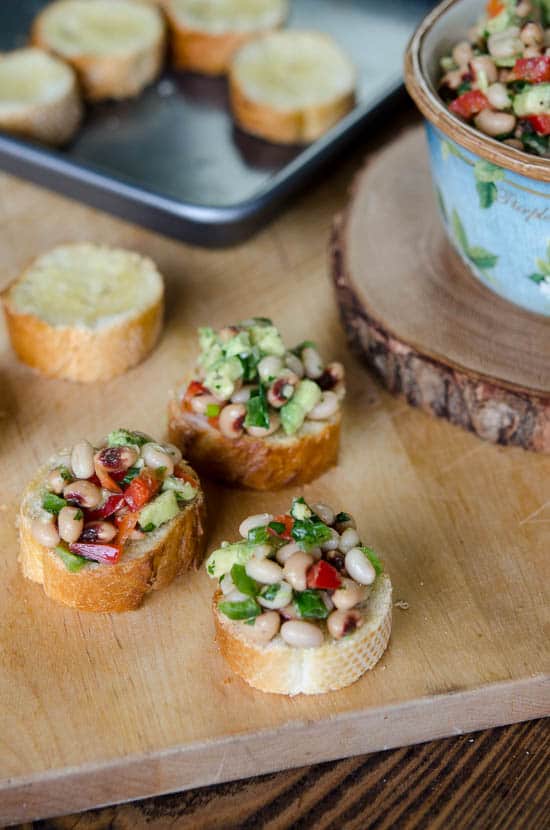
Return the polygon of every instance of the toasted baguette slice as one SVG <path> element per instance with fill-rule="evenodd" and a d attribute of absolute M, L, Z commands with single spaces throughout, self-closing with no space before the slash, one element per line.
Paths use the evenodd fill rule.
<path fill-rule="evenodd" d="M 358 607 L 366 619 L 363 626 L 354 633 L 340 640 L 329 639 L 322 645 L 316 648 L 301 649 L 288 646 L 279 634 L 265 646 L 248 640 L 244 625 L 233 622 L 219 612 L 217 604 L 221 596 L 221 590 L 216 592 L 213 603 L 217 642 L 222 655 L 235 673 L 253 687 L 261 691 L 287 695 L 308 694 L 319 694 L 343 688 L 355 682 L 363 674 L 374 667 L 386 649 L 390 637 L 392 618 L 392 586 L 389 576 L 381 574 L 377 579 L 366 602 Z"/>
<path fill-rule="evenodd" d="M 159 74 L 164 59 L 165 43 L 164 23 L 161 14 L 154 6 L 133 0 L 58 0 L 46 6 L 34 20 L 31 37 L 34 44 L 55 53 L 72 65 L 79 75 L 85 97 L 90 100 L 121 99 L 136 96 Z"/>
<path fill-rule="evenodd" d="M 275 29 L 283 25 L 288 11 L 288 0 L 164 0 L 163 5 L 168 19 L 171 36 L 172 61 L 176 68 L 211 75 L 224 74 L 228 71 L 233 54 L 242 45 L 259 34 Z"/>
<path fill-rule="evenodd" d="M 267 35 L 243 46 L 234 56 L 229 73 L 231 104 L 235 120 L 243 130 L 273 142 L 288 144 L 304 144 L 319 138 L 355 105 L 355 68 L 341 49 L 329 36 L 313 31 L 286 30 Z"/>
<path fill-rule="evenodd" d="M 3 298 L 8 330 L 14 350 L 22 361 L 51 377 L 87 382 L 110 379 L 142 361 L 155 345 L 162 327 L 164 287 L 162 278 L 151 260 L 132 252 L 84 243 L 57 247 L 36 259 L 8 289 Z"/>
<path fill-rule="evenodd" d="M 275 434 L 262 438 L 245 435 L 237 439 L 226 438 L 219 430 L 209 424 L 206 417 L 187 411 L 183 411 L 174 397 L 169 404 L 169 438 L 201 473 L 218 480 L 246 488 L 257 490 L 275 490 L 291 484 L 303 484 L 315 479 L 337 462 L 339 446 L 341 416 L 340 411 L 328 421 L 307 421 L 295 435 L 288 436 L 280 430 Z"/>
<path fill-rule="evenodd" d="M 82 115 L 82 107 L 76 75 L 71 67 L 41 49 L 33 48 L 22 48 L 0 55 L 0 128 L 16 135 L 55 145 L 61 145 L 70 140 L 78 128 Z"/>
<path fill-rule="evenodd" d="M 42 584 L 45 594 L 60 603 L 85 611 L 104 612 L 121 612 L 135 609 L 140 606 L 146 593 L 165 587 L 184 571 L 199 567 L 204 556 L 206 512 L 204 495 L 200 488 L 194 500 L 171 521 L 148 534 L 145 539 L 126 543 L 121 560 L 115 564 L 91 563 L 76 573 L 69 572 L 54 551 L 38 543 L 31 532 L 31 521 L 40 513 L 41 495 L 47 473 L 55 464 L 67 464 L 71 454 L 64 450 L 47 465 L 41 468 L 25 490 L 21 504 L 18 523 L 20 543 L 19 561 L 24 577 Z"/>

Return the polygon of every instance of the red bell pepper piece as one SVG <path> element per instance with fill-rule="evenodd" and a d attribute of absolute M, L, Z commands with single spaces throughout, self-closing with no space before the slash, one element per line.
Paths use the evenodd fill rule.
<path fill-rule="evenodd" d="M 505 4 L 500 0 L 488 0 L 486 7 L 486 13 L 489 18 L 497 17 L 505 8 Z"/>
<path fill-rule="evenodd" d="M 139 516 L 139 512 L 126 512 L 116 523 L 119 529 L 116 539 L 116 543 L 122 548 L 135 528 L 138 522 Z"/>
<path fill-rule="evenodd" d="M 469 90 L 461 95 L 450 103 L 449 107 L 452 112 L 468 121 L 471 118 L 482 110 L 490 106 L 487 97 L 479 90 Z"/>
<path fill-rule="evenodd" d="M 162 481 L 150 470 L 146 468 L 135 478 L 134 478 L 124 493 L 124 499 L 132 511 L 138 511 L 159 491 Z"/>
<path fill-rule="evenodd" d="M 104 504 L 98 509 L 91 511 L 87 511 L 86 518 L 87 521 L 93 521 L 105 519 L 113 514 L 124 501 L 124 494 L 115 494 L 108 497 Z"/>
<path fill-rule="evenodd" d="M 191 398 L 203 394 L 207 393 L 208 390 L 206 388 L 201 382 L 194 380 L 189 383 L 189 384 L 185 393 L 185 398 Z"/>
<path fill-rule="evenodd" d="M 527 116 L 526 120 L 531 124 L 534 129 L 539 135 L 546 136 L 550 135 L 550 114 L 541 114 L 537 115 Z"/>
<path fill-rule="evenodd" d="M 70 545 L 69 548 L 72 553 L 94 561 L 112 564 L 116 563 L 120 559 L 122 552 L 122 546 L 112 543 L 104 544 L 77 542 Z"/>
<path fill-rule="evenodd" d="M 307 588 L 314 589 L 335 590 L 341 586 L 341 577 L 337 570 L 331 565 L 323 560 L 319 560 L 307 570 Z"/>
<path fill-rule="evenodd" d="M 529 58 L 520 58 L 516 60 L 513 70 L 514 75 L 517 80 L 523 80 L 533 83 L 550 82 L 550 56 L 546 55 L 541 56 Z"/>
<path fill-rule="evenodd" d="M 279 523 L 284 525 L 284 530 L 278 534 L 273 528 L 268 527 L 268 532 L 272 535 L 290 541 L 292 538 L 291 533 L 294 523 L 294 519 L 289 514 L 281 514 L 272 519 L 273 523 Z"/>

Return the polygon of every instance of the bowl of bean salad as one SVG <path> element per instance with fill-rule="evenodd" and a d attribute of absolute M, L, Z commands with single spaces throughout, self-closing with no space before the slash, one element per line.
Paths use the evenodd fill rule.
<path fill-rule="evenodd" d="M 448 238 L 473 275 L 489 289 L 505 299 L 532 312 L 550 317 L 550 0 L 445 0 L 425 18 L 410 41 L 405 60 L 406 87 L 425 118 L 431 169 L 438 205 Z"/>

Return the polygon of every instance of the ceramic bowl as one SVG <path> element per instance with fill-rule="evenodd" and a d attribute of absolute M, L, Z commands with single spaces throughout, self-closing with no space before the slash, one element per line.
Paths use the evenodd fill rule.
<path fill-rule="evenodd" d="M 405 78 L 407 89 L 425 117 L 433 180 L 441 213 L 449 239 L 476 278 L 498 295 L 532 312 L 550 316 L 550 160 L 527 154 L 484 135 L 455 117 L 436 94 L 440 73 L 439 62 L 466 33 L 483 12 L 484 0 L 445 0 L 423 20 L 410 42 L 405 59 Z"/>

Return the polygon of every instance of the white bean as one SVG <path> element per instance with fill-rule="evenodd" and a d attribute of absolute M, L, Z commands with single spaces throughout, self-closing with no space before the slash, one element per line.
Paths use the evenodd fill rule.
<path fill-rule="evenodd" d="M 292 588 L 287 582 L 282 581 L 279 583 L 275 583 L 273 586 L 277 588 L 277 592 L 272 599 L 268 599 L 265 595 L 266 591 L 264 589 L 257 598 L 258 602 L 263 606 L 271 610 L 278 610 L 287 606 L 292 602 Z"/>
<path fill-rule="evenodd" d="M 88 441 L 84 440 L 74 445 L 71 454 L 71 466 L 74 474 L 77 479 L 89 479 L 94 473 L 94 449 Z"/>
<path fill-rule="evenodd" d="M 288 352 L 285 356 L 285 364 L 292 372 L 298 376 L 298 378 L 303 378 L 304 374 L 304 367 L 302 362 L 299 357 L 298 357 L 291 352 Z"/>
<path fill-rule="evenodd" d="M 269 427 L 265 428 L 261 427 L 246 427 L 247 433 L 253 437 L 262 438 L 272 434 L 280 427 L 280 421 L 279 416 L 273 413 L 269 417 Z"/>
<path fill-rule="evenodd" d="M 34 538 L 38 543 L 47 547 L 55 547 L 59 542 L 60 538 L 59 533 L 55 524 L 52 520 L 48 521 L 44 521 L 39 519 L 34 519 L 31 525 L 31 532 Z"/>
<path fill-rule="evenodd" d="M 246 564 L 245 569 L 247 574 L 253 579 L 263 584 L 274 584 L 281 581 L 283 577 L 283 569 L 274 561 L 266 558 L 262 559 L 251 558 Z"/>
<path fill-rule="evenodd" d="M 141 454 L 146 466 L 152 469 L 166 468 L 165 475 L 170 477 L 174 470 L 174 462 L 170 454 L 161 446 L 155 443 L 146 443 L 141 450 Z"/>
<path fill-rule="evenodd" d="M 309 548 L 308 551 L 309 555 L 310 555 L 317 561 L 321 559 L 322 557 L 322 551 L 320 547 L 316 546 L 317 547 Z"/>
<path fill-rule="evenodd" d="M 239 528 L 239 532 L 243 538 L 247 539 L 249 531 L 259 527 L 265 527 L 274 519 L 273 515 L 268 513 L 263 513 L 250 516 L 241 522 Z"/>
<path fill-rule="evenodd" d="M 506 87 L 503 83 L 497 82 L 489 86 L 486 92 L 486 96 L 493 108 L 497 110 L 503 110 L 509 108 L 511 104 L 511 100 Z"/>
<path fill-rule="evenodd" d="M 314 557 L 309 553 L 301 551 L 292 555 L 286 562 L 284 566 L 284 574 L 285 578 L 290 584 L 295 591 L 302 591 L 306 590 L 307 584 L 307 571 L 314 562 Z"/>
<path fill-rule="evenodd" d="M 67 483 L 63 477 L 59 468 L 57 468 L 50 471 L 47 475 L 45 485 L 46 483 L 47 490 L 56 494 L 61 494 Z"/>
<path fill-rule="evenodd" d="M 338 411 L 339 405 L 339 399 L 335 392 L 331 391 L 324 391 L 322 395 L 320 402 L 313 407 L 307 414 L 307 418 L 311 420 L 326 420 L 330 418 Z"/>
<path fill-rule="evenodd" d="M 331 536 L 326 542 L 322 543 L 321 548 L 322 551 L 325 552 L 338 549 L 340 542 L 340 536 L 338 532 L 334 528 L 330 528 Z"/>
<path fill-rule="evenodd" d="M 301 353 L 301 357 L 307 377 L 311 379 L 316 379 L 322 375 L 324 368 L 323 362 L 319 354 L 316 349 L 310 346 L 306 346 Z"/>
<path fill-rule="evenodd" d="M 489 56 L 482 55 L 475 57 L 470 61 L 470 66 L 477 81 L 480 73 L 484 73 L 488 83 L 490 84 L 498 80 L 498 72 L 495 63 Z"/>
<path fill-rule="evenodd" d="M 363 601 L 366 595 L 366 588 L 359 585 L 351 579 L 342 578 L 341 586 L 333 593 L 332 598 L 334 604 L 337 609 L 345 611 L 349 610 Z"/>
<path fill-rule="evenodd" d="M 230 573 L 225 573 L 221 578 L 219 583 L 223 594 L 226 596 L 236 589 Z"/>
<path fill-rule="evenodd" d="M 355 547 L 359 544 L 360 540 L 359 536 L 355 528 L 349 527 L 341 534 L 339 542 L 339 548 L 343 553 L 347 553 L 351 549 Z"/>
<path fill-rule="evenodd" d="M 345 568 L 349 575 L 353 580 L 361 585 L 367 586 L 372 585 L 376 578 L 376 572 L 373 566 L 367 557 L 360 548 L 354 547 L 346 553 L 345 560 Z"/>
<path fill-rule="evenodd" d="M 473 56 L 473 51 L 471 45 L 468 41 L 462 41 L 455 45 L 452 51 L 452 56 L 455 63 L 460 67 L 467 67 Z"/>
<path fill-rule="evenodd" d="M 330 634 L 334 639 L 340 639 L 345 636 L 349 635 L 353 633 L 362 626 L 364 621 L 362 616 L 357 610 L 338 610 L 330 614 L 327 620 L 327 627 Z"/>
<path fill-rule="evenodd" d="M 490 136 L 495 137 L 509 133 L 514 130 L 516 123 L 516 119 L 513 114 L 504 112 L 496 111 L 486 108 L 481 111 L 474 119 L 475 126 L 482 132 Z"/>
<path fill-rule="evenodd" d="M 256 367 L 260 378 L 264 383 L 269 383 L 275 379 L 281 371 L 283 367 L 282 361 L 280 357 L 270 355 L 261 359 Z"/>
<path fill-rule="evenodd" d="M 84 524 L 82 511 L 78 508 L 70 506 L 65 506 L 60 511 L 58 515 L 58 528 L 59 534 L 62 539 L 70 544 L 78 540 L 82 532 Z"/>
<path fill-rule="evenodd" d="M 179 464 L 182 460 L 182 454 L 179 448 L 174 445 L 170 443 L 163 443 L 162 448 L 169 454 L 173 461 L 174 465 Z"/>
<path fill-rule="evenodd" d="M 277 561 L 284 566 L 288 559 L 296 553 L 300 552 L 301 549 L 298 543 L 293 541 L 286 544 L 279 548 L 276 554 Z"/>
<path fill-rule="evenodd" d="M 314 624 L 299 620 L 290 620 L 282 624 L 280 631 L 281 636 L 286 643 L 291 646 L 297 648 L 313 648 L 321 646 L 324 641 L 324 636 L 322 630 Z"/>
<path fill-rule="evenodd" d="M 231 398 L 231 402 L 237 404 L 243 404 L 247 403 L 249 399 L 254 388 L 253 386 L 243 386 L 242 388 L 234 392 Z"/>
<path fill-rule="evenodd" d="M 324 503 L 316 503 L 311 505 L 311 507 L 314 512 L 325 524 L 330 525 L 334 522 L 335 514 L 331 507 Z"/>
<path fill-rule="evenodd" d="M 243 625 L 241 630 L 245 633 L 247 637 L 257 643 L 269 643 L 276 635 L 280 628 L 281 622 L 280 615 L 275 611 L 268 611 L 261 614 L 254 619 L 253 625 Z"/>

